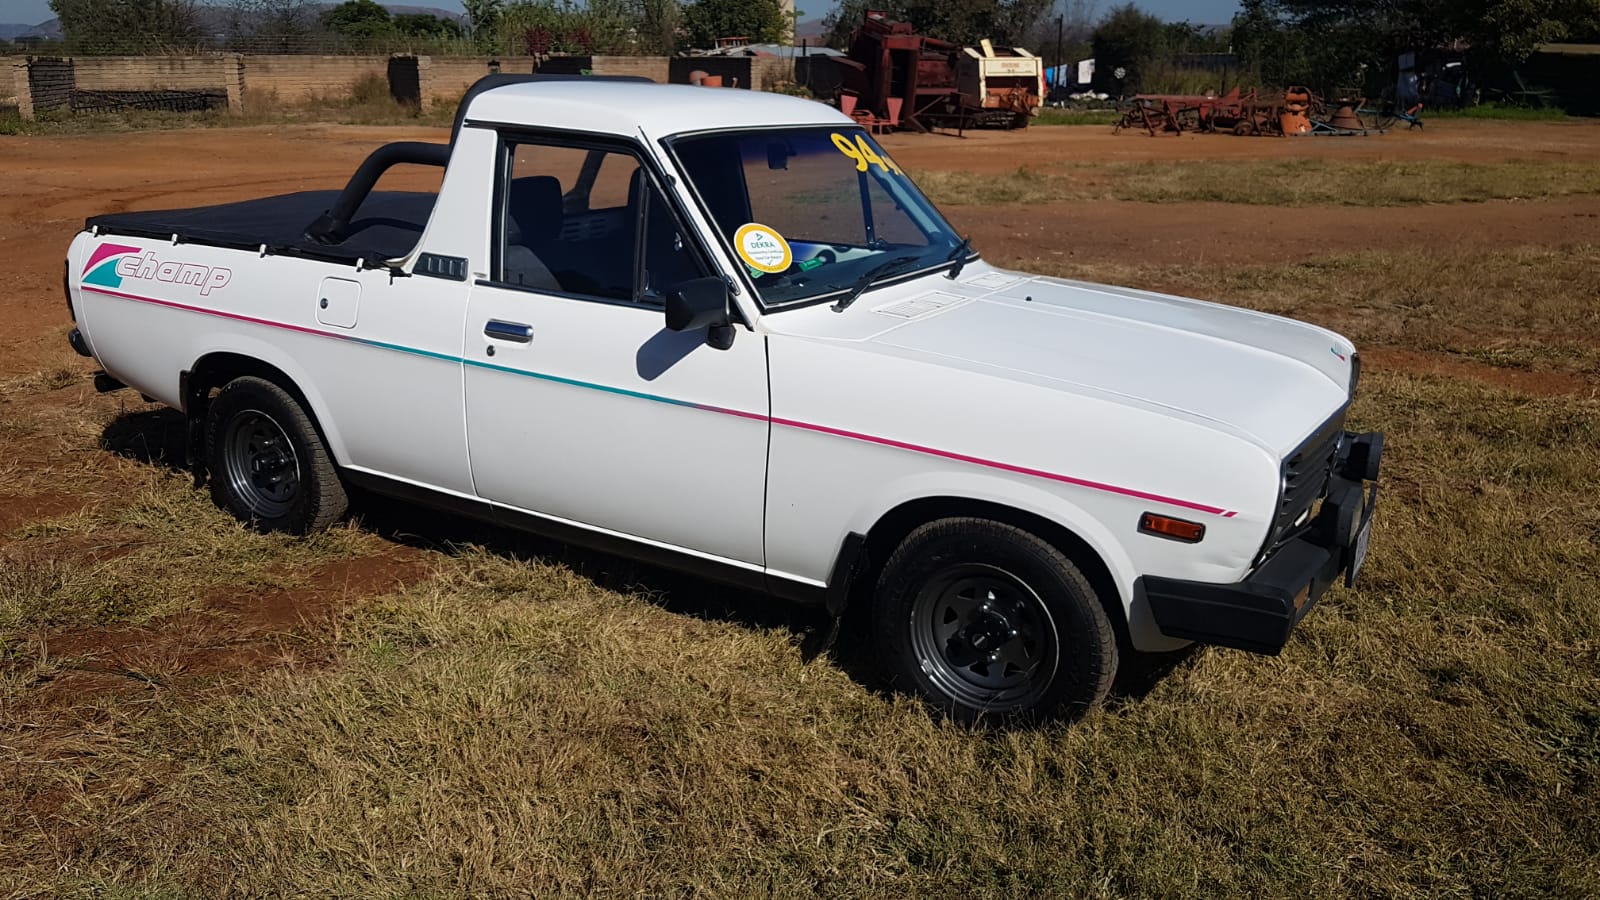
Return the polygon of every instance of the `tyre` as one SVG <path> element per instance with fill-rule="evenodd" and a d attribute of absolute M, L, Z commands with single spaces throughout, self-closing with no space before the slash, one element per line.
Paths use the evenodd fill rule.
<path fill-rule="evenodd" d="M 1025 530 L 989 520 L 962 518 L 933 521 L 911 532 L 887 561 L 878 582 L 874 606 L 874 637 L 893 683 L 916 692 L 960 722 L 1004 724 L 1077 717 L 1105 699 L 1119 665 L 1115 631 L 1095 592 L 1078 567 L 1058 549 Z"/>
<path fill-rule="evenodd" d="M 218 505 L 256 530 L 303 534 L 329 527 L 343 517 L 349 501 L 319 432 L 300 403 L 278 385 L 257 377 L 241 377 L 227 383 L 209 404 L 206 426 L 206 460 L 213 499 Z"/>

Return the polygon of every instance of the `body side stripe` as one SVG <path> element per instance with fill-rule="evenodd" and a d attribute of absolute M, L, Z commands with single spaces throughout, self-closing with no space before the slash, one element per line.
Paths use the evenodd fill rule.
<path fill-rule="evenodd" d="M 1137 498 L 1228 518 L 1234 517 L 1238 512 L 1199 503 L 1071 476 L 958 453 L 887 438 L 753 412 L 725 408 L 474 360 L 452 355 L 369 339 L 116 291 L 85 284 L 83 290 L 113 297 L 353 343 L 524 377 L 622 396 L 770 423 L 776 425 L 874 444 L 1118 495 Z"/>

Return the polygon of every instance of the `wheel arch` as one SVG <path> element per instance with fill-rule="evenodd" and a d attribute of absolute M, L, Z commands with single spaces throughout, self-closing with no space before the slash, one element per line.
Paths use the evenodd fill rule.
<path fill-rule="evenodd" d="M 251 354 L 218 349 L 204 354 L 180 374 L 180 390 L 181 410 L 189 420 L 199 426 L 193 430 L 197 435 L 202 432 L 212 393 L 233 380 L 242 377 L 256 377 L 271 382 L 289 393 L 303 408 L 336 462 L 343 462 L 345 456 L 342 442 L 327 426 L 319 396 L 314 396 L 301 386 L 302 378 L 297 378 L 278 366 Z"/>
<path fill-rule="evenodd" d="M 864 562 L 858 568 L 850 590 L 851 605 L 868 600 L 886 561 L 903 540 L 917 527 L 939 519 L 965 517 L 983 518 L 1020 528 L 1046 541 L 1067 556 L 1084 574 L 1119 634 L 1126 637 L 1129 631 L 1127 606 L 1129 602 L 1102 553 L 1070 527 L 1041 514 L 995 501 L 951 495 L 922 497 L 903 502 L 882 514 L 866 532 L 860 551 Z"/>

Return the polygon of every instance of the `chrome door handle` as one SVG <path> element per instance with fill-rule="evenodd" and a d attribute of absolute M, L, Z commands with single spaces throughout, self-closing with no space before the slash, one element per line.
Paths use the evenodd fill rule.
<path fill-rule="evenodd" d="M 485 324 L 484 333 L 489 338 L 519 343 L 531 343 L 533 336 L 533 329 L 531 325 L 492 319 Z"/>

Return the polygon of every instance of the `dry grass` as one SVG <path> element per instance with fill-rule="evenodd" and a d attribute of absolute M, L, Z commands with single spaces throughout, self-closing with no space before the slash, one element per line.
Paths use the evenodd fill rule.
<path fill-rule="evenodd" d="M 1148 202 L 1209 202 L 1292 207 L 1319 206 L 1379 207 L 1508 199 L 1536 199 L 1600 193 L 1600 167 L 1585 163 L 1523 162 L 1476 164 L 1440 161 L 1340 161 L 1324 159 L 1159 162 L 1076 164 L 1044 169 L 1024 167 L 1005 175 L 930 170 L 913 173 L 917 184 L 936 202 L 943 205 L 1000 204 L 1107 199 Z"/>
<path fill-rule="evenodd" d="M 1501 368 L 1600 375 L 1600 311 L 1591 274 L 1600 268 L 1600 247 L 1578 246 L 1562 248 L 1527 247 L 1484 251 L 1471 250 L 1371 252 L 1319 258 L 1291 265 L 1147 265 L 1107 263 L 1064 263 L 1052 257 L 1000 259 L 1038 273 L 1216 300 L 1310 321 L 1343 333 L 1360 346 L 1382 345 L 1455 354 Z"/>
<path fill-rule="evenodd" d="M 1390 436 L 1378 533 L 1362 586 L 1330 595 L 1277 659 L 1205 649 L 1175 661 L 1166 676 L 1073 726 L 992 734 L 965 732 L 851 675 L 862 658 L 804 660 L 793 633 L 755 601 L 732 600 L 735 615 L 691 617 L 711 588 L 689 581 L 665 600 L 648 572 L 608 580 L 637 589 L 610 590 L 566 564 L 479 548 L 432 554 L 433 575 L 403 590 L 365 599 L 326 632 L 335 666 L 283 666 L 195 692 L 154 687 L 49 707 L 43 692 L 64 666 L 23 628 L 0 645 L 0 736 L 10 767 L 0 784 L 1 894 L 164 896 L 534 894 L 781 896 L 1597 896 L 1600 881 L 1600 400 L 1536 396 L 1469 380 L 1370 367 L 1354 419 Z M 1212 296 L 1311 317 L 1385 343 L 1453 333 L 1485 354 L 1500 331 L 1535 336 L 1504 351 L 1529 365 L 1573 368 L 1600 331 L 1581 273 L 1594 270 L 1592 247 L 1462 256 L 1355 256 L 1309 264 L 1353 287 L 1333 296 L 1298 267 L 1263 267 L 1210 279 Z M 91 513 L 24 529 L 22 543 L 138 531 L 153 549 L 137 571 L 162 585 L 269 577 L 381 539 L 358 530 L 305 546 L 232 530 L 178 475 L 160 475 L 150 492 L 99 496 Z M 1059 272 L 1165 286 L 1196 273 L 1104 268 Z"/>
<path fill-rule="evenodd" d="M 94 893 L 115 885 L 201 894 L 588 893 L 608 894 L 1101 895 L 1591 894 L 1600 890 L 1600 840 L 1586 825 L 1600 807 L 1600 624 L 1594 590 L 1600 513 L 1589 489 L 1600 458 L 1600 407 L 1378 372 L 1357 413 L 1363 425 L 1389 429 L 1393 446 L 1382 529 L 1365 587 L 1330 597 L 1281 659 L 1205 650 L 1187 660 L 1152 690 L 1073 727 L 995 735 L 969 733 L 933 719 L 905 699 L 872 694 L 829 661 L 803 663 L 787 632 L 688 618 L 604 589 L 560 566 L 473 552 L 445 561 L 435 580 L 364 605 L 342 628 L 343 665 L 333 672 L 275 672 L 242 693 L 198 703 L 157 695 L 148 714 L 112 720 L 119 745 L 43 770 L 32 792 L 59 792 L 74 846 L 66 855 L 23 827 L 16 855 Z"/>
<path fill-rule="evenodd" d="M 75 625 L 138 623 L 196 608 L 207 594 L 223 588 L 253 592 L 304 585 L 306 573 L 321 563 L 347 556 L 369 537 L 343 527 L 304 541 L 254 533 L 232 520 L 191 487 L 187 476 L 160 476 L 136 494 L 89 507 L 85 511 L 36 522 L 15 531 L 0 553 L 0 641 L 42 628 Z"/>

